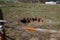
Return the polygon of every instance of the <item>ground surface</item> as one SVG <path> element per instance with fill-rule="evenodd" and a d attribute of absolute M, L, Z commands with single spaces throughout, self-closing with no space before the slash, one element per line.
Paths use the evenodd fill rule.
<path fill-rule="evenodd" d="M 46 20 L 46 24 L 44 24 L 44 25 L 40 26 L 40 28 L 47 28 L 48 29 L 49 28 L 49 29 L 57 29 L 57 30 L 60 29 L 60 5 L 44 5 L 44 4 L 39 4 L 39 3 L 38 4 L 32 4 L 32 3 L 5 3 L 4 5 L 7 5 L 3 7 L 1 7 L 4 15 L 4 19 L 7 20 L 8 22 L 7 24 L 9 24 L 11 26 L 12 25 L 13 27 L 17 27 L 19 25 L 20 26 L 19 24 L 18 25 L 15 25 L 16 24 L 16 22 L 19 22 L 19 20 L 21 20 L 22 18 L 27 18 L 27 17 L 43 17 L 45 21 Z M 16 30 L 15 32 L 13 29 L 8 29 L 7 33 L 8 32 L 9 35 L 9 32 L 12 37 L 16 38 L 16 40 L 29 40 L 30 39 L 30 40 L 33 40 L 33 39 L 36 40 L 37 39 L 37 40 L 45 40 L 45 39 L 48 40 L 50 34 L 49 33 L 40 33 L 40 32 L 18 31 Z M 15 36 L 15 34 L 14 33 L 16 33 L 17 35 Z M 19 33 L 17 34 L 17 32 Z M 20 35 L 19 37 L 18 35 Z M 45 36 L 47 37 L 45 38 Z M 34 39 L 35 37 L 36 39 Z M 21 34 L 23 34 L 21 35 Z M 40 35 L 38 36 L 38 35 Z M 59 38 L 59 37 L 57 36 Z M 13 30 L 13 31 L 12 30 Z M 13 34 L 14 34 L 14 35 Z M 28 34 L 28 35 L 27 34 Z M 47 35 L 47 36 L 46 36 Z M 17 37 L 18 36 L 18 37 Z M 26 37 L 26 38 L 25 38 Z M 27 38 L 28 37 L 28 38 Z"/>
<path fill-rule="evenodd" d="M 60 27 L 59 23 L 60 25 L 60 10 L 59 12 L 60 8 L 60 5 L 44 5 L 38 4 L 26 3 L 14 3 L 16 4 L 12 3 L 7 3 L 5 4 L 9 6 L 2 7 L 2 10 L 4 14 L 4 18 L 8 21 L 11 21 L 19 20 L 25 17 L 42 17 L 47 20 L 49 21 L 49 19 L 52 23 L 56 23 L 55 24 L 50 26 L 49 24 L 49 26 L 53 28 L 57 28 L 56 29 L 60 28 L 59 25 Z M 12 19 L 13 19 L 14 20 L 12 20 Z"/>

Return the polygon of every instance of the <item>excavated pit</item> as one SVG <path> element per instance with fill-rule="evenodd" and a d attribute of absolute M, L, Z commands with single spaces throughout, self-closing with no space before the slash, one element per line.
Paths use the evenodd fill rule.
<path fill-rule="evenodd" d="M 34 18 L 24 18 L 21 20 L 19 21 L 22 23 L 28 23 L 36 21 L 39 23 L 39 22 L 43 22 L 44 20 L 41 18 L 36 18 L 38 17 Z"/>
<path fill-rule="evenodd" d="M 20 20 L 21 23 L 29 25 L 34 25 L 35 26 L 42 25 L 44 22 L 43 18 L 38 17 L 40 18 L 36 17 L 34 18 L 24 18 Z"/>

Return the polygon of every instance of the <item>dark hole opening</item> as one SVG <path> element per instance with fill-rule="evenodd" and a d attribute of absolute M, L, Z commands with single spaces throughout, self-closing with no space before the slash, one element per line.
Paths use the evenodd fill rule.
<path fill-rule="evenodd" d="M 31 21 L 35 22 L 34 21 L 40 22 L 41 20 L 43 22 L 42 18 L 36 18 L 38 17 L 34 18 L 24 18 L 21 20 L 19 21 L 22 23 L 30 23 Z"/>
<path fill-rule="evenodd" d="M 21 20 L 19 20 L 23 23 L 29 23 L 30 21 L 30 19 L 28 17 L 27 19 L 25 18 Z"/>

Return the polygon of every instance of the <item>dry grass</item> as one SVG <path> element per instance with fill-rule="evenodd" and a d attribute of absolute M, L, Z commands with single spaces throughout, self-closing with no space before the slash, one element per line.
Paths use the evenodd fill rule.
<path fill-rule="evenodd" d="M 5 7 L 1 7 L 4 14 L 4 19 L 8 21 L 8 23 L 6 23 L 13 27 L 18 27 L 18 25 L 14 25 L 15 23 L 14 22 L 18 21 L 19 23 L 20 19 L 28 17 L 43 17 L 44 19 L 50 21 L 48 20 L 52 20 L 52 23 L 54 22 L 55 24 L 45 24 L 39 27 L 41 28 L 45 28 L 49 29 L 47 28 L 52 29 L 60 29 L 60 5 L 43 5 L 39 4 L 25 3 L 5 3 L 6 6 Z M 6 29 L 8 30 L 7 33 L 11 35 L 8 36 L 12 36 L 11 37 L 16 39 L 17 40 L 33 40 L 35 37 L 36 39 L 35 40 L 51 40 L 51 33 L 45 33 L 37 32 L 23 31 L 18 31 L 11 29 Z M 60 37 L 59 34 L 56 34 L 56 38 L 58 38 L 55 40 L 59 40 Z M 56 22 L 57 23 L 55 23 L 55 22 Z M 20 26 L 20 25 L 19 24 L 19 26 Z M 12 30 L 13 30 L 13 31 L 12 32 Z M 16 34 L 15 35 L 15 33 L 16 33 Z M 54 34 L 55 36 L 55 33 Z"/>

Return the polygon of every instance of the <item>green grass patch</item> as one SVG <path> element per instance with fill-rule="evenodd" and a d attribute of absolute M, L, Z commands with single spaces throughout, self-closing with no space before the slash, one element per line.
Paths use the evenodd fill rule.
<path fill-rule="evenodd" d="M 19 19 L 20 20 L 21 18 L 24 18 L 24 17 L 43 17 L 44 19 L 51 19 L 51 20 L 60 21 L 60 5 L 43 5 L 38 3 L 38 4 L 32 4 L 32 3 L 6 3 L 8 5 L 4 7 L 1 7 L 4 14 L 4 18 L 9 21 L 14 21 L 14 20 Z M 56 24 L 51 27 L 56 28 L 56 27 L 60 29 L 59 25 L 56 25 Z M 15 6 L 11 6 L 11 5 L 15 5 Z M 55 26 L 57 26 L 55 27 Z M 9 5 L 10 5 L 10 6 Z M 13 19 L 13 20 L 12 20 Z"/>

